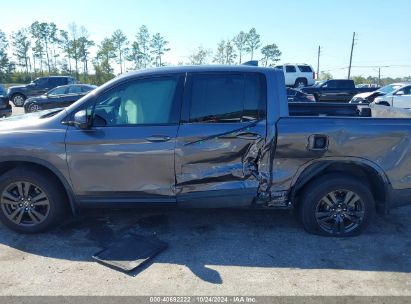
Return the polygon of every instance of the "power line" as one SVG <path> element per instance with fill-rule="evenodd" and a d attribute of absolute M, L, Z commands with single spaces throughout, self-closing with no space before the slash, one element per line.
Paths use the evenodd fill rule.
<path fill-rule="evenodd" d="M 351 67 L 360 68 L 380 68 L 378 67 L 385 68 L 396 68 L 407 67 L 411 67 L 411 65 L 388 65 L 384 66 L 380 65 L 376 65 L 372 66 L 353 66 Z"/>
<path fill-rule="evenodd" d="M 354 65 L 350 67 L 353 68 L 398 68 L 411 67 L 411 65 L 375 65 L 365 66 L 367 65 L 360 66 L 362 65 L 354 66 Z M 321 72 L 327 72 L 332 71 L 349 69 L 349 67 L 335 67 L 337 68 L 326 69 L 328 70 L 324 70 Z"/>

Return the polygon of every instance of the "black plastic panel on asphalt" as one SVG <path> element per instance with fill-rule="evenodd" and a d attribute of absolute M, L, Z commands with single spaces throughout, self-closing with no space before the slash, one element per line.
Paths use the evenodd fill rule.
<path fill-rule="evenodd" d="M 100 263 L 114 269 L 125 272 L 129 272 L 139 267 L 167 248 L 167 243 L 159 240 L 155 237 L 142 236 L 131 233 L 128 233 L 119 240 L 114 242 L 107 248 L 92 256 L 96 260 Z"/>

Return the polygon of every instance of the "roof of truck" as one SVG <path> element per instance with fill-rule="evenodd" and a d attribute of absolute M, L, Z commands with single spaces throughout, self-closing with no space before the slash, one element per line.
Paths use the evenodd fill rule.
<path fill-rule="evenodd" d="M 178 73 L 201 72 L 237 72 L 258 72 L 277 71 L 273 68 L 263 67 L 244 65 L 198 65 L 194 66 L 178 66 L 153 68 L 128 72 L 118 77 L 131 77 L 136 75 L 153 74 L 161 74 Z"/>
<path fill-rule="evenodd" d="M 254 70 L 258 71 L 267 70 L 273 70 L 273 68 L 261 67 L 262 66 L 240 65 L 215 65 L 209 64 L 211 65 L 190 65 L 172 66 L 153 68 L 141 70 L 133 71 L 123 74 L 124 75 L 135 74 L 148 73 L 160 73 L 191 72 L 217 71 L 249 71 Z"/>

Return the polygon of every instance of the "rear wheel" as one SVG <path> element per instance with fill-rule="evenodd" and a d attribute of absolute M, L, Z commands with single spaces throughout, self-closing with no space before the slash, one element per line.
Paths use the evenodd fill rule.
<path fill-rule="evenodd" d="M 24 103 L 25 99 L 26 99 L 24 95 L 20 94 L 14 94 L 11 98 L 11 100 L 15 106 L 20 107 L 24 105 Z"/>
<path fill-rule="evenodd" d="M 28 112 L 35 112 L 40 111 L 42 110 L 41 106 L 35 103 L 31 104 L 28 107 Z"/>
<path fill-rule="evenodd" d="M 61 186 L 50 176 L 46 174 L 41 174 L 31 170 L 17 168 L 10 171 L 0 177 L 0 220 L 11 229 L 20 233 L 36 233 L 43 232 L 51 228 L 61 220 L 66 210 L 67 203 Z"/>
<path fill-rule="evenodd" d="M 296 80 L 295 85 L 296 88 L 302 88 L 307 86 L 307 80 L 303 78 L 300 78 Z"/>
<path fill-rule="evenodd" d="M 343 176 L 336 174 L 331 174 L 320 178 L 312 182 L 305 188 L 300 208 L 300 215 L 303 226 L 307 232 L 320 235 L 342 237 L 358 235 L 366 228 L 375 209 L 373 197 L 369 189 L 360 181 L 355 178 L 348 176 Z"/>

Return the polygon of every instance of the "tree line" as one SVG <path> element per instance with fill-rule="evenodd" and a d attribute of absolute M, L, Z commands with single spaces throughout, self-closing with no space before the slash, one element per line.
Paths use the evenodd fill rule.
<path fill-rule="evenodd" d="M 115 64 L 119 73 L 151 67 L 156 67 L 168 65 L 164 60 L 164 55 L 170 51 L 169 43 L 163 35 L 159 33 L 151 34 L 146 24 L 139 27 L 135 35 L 131 41 L 120 29 L 115 30 L 111 36 L 106 37 L 98 44 L 92 39 L 86 28 L 70 22 L 67 29 L 59 29 L 54 22 L 47 23 L 35 21 L 28 27 L 22 28 L 12 33 L 8 36 L 0 28 L 0 83 L 25 83 L 39 76 L 52 75 L 71 75 L 83 82 L 102 84 L 115 76 Z M 253 27 L 247 32 L 241 31 L 231 39 L 222 39 L 217 45 L 215 50 L 199 47 L 192 51 L 185 62 L 181 62 L 177 64 L 184 64 L 199 65 L 212 63 L 225 64 L 233 64 L 242 63 L 247 55 L 250 60 L 256 59 L 261 60 L 263 66 L 271 66 L 280 60 L 281 52 L 275 43 L 262 46 L 261 37 Z M 262 56 L 256 57 L 259 49 Z M 95 46 L 96 52 L 90 52 Z"/>

